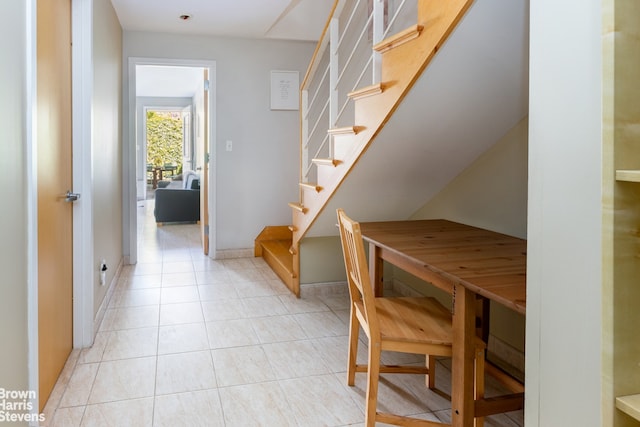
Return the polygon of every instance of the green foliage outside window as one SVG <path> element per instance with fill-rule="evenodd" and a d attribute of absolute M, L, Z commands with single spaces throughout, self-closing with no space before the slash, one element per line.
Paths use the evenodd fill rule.
<path fill-rule="evenodd" d="M 158 167 L 173 163 L 181 170 L 183 150 L 183 122 L 180 113 L 172 112 L 147 111 L 147 164 L 151 164 Z"/>

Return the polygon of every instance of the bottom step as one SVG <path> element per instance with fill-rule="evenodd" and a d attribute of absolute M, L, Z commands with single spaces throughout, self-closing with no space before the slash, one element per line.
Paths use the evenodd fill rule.
<path fill-rule="evenodd" d="M 262 250 L 262 255 L 265 261 L 285 284 L 291 290 L 295 293 L 294 288 L 294 281 L 295 277 L 293 266 L 293 256 L 290 250 L 292 244 L 292 240 L 269 240 L 261 242 Z"/>

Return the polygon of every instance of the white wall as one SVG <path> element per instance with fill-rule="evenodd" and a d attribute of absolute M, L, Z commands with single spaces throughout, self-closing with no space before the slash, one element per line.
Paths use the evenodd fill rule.
<path fill-rule="evenodd" d="M 125 63 L 130 57 L 169 58 L 216 61 L 216 82 L 215 119 L 216 127 L 213 131 L 211 157 L 216 175 L 210 179 L 215 185 L 217 209 L 215 213 L 216 242 L 212 245 L 218 250 L 253 248 L 254 239 L 265 225 L 285 225 L 291 223 L 291 212 L 287 203 L 298 199 L 299 161 L 299 111 L 270 111 L 270 70 L 298 70 L 302 79 L 314 49 L 315 43 L 220 38 L 132 32 L 124 32 L 124 53 Z M 226 140 L 233 140 L 233 152 L 225 151 Z M 125 126 L 127 126 L 128 112 L 125 104 Z M 130 90 L 125 86 L 125 94 Z"/>
<path fill-rule="evenodd" d="M 4 16 L 11 17 L 0 28 L 0 63 L 5 64 L 2 68 L 0 83 L 0 127 L 4 133 L 0 145 L 0 166 L 3 172 L 4 183 L 1 194 L 7 208 L 1 211 L 0 234 L 4 243 L 0 248 L 0 263 L 3 273 L 0 282 L 0 339 L 1 343 L 0 360 L 0 387 L 10 390 L 28 390 L 28 348 L 27 331 L 28 241 L 29 237 L 27 229 L 29 211 L 27 204 L 27 190 L 30 185 L 33 191 L 35 182 L 28 179 L 27 173 L 27 124 L 28 112 L 26 89 L 27 76 L 26 59 L 27 55 L 26 26 L 26 12 L 29 1 L 2 1 L 0 5 L 0 11 Z"/>
<path fill-rule="evenodd" d="M 430 219 L 443 218 L 522 238 L 527 238 L 527 144 L 528 122 L 525 117 L 505 135 L 446 186 L 443 190 L 412 215 L 410 219 Z"/>
<path fill-rule="evenodd" d="M 529 427 L 601 426 L 601 360 L 601 163 L 602 83 L 601 0 L 537 0 L 531 1 L 530 68 L 528 243 L 527 340 L 525 424 Z"/>
<path fill-rule="evenodd" d="M 95 269 L 94 282 L 94 312 L 98 311 L 107 291 L 107 286 L 100 286 L 98 270 L 101 260 L 105 259 L 108 267 L 107 274 L 107 285 L 112 281 L 122 260 L 122 123 L 121 116 L 122 94 L 122 31 L 116 14 L 109 0 L 93 0 L 94 25 L 93 46 L 93 63 L 94 67 L 93 86 L 93 130 L 92 141 L 93 163 L 93 221 L 94 255 L 93 264 Z"/>

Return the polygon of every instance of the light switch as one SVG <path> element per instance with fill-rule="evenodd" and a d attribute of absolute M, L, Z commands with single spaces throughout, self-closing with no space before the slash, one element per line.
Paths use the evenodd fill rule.
<path fill-rule="evenodd" d="M 233 147 L 233 144 L 231 140 L 227 140 L 226 143 L 226 151 L 232 151 Z"/>

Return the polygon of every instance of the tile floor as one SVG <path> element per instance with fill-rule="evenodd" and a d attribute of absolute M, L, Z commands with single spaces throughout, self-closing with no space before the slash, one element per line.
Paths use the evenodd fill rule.
<path fill-rule="evenodd" d="M 242 426 L 363 426 L 365 379 L 363 374 L 358 374 L 355 387 L 348 387 L 345 380 L 348 312 L 348 294 L 308 295 L 296 300 L 260 258 L 213 260 L 202 255 L 199 246 L 199 228 L 195 225 L 168 225 L 158 228 L 153 221 L 153 200 L 139 207 L 139 264 L 124 267 L 92 348 L 73 352 L 47 406 L 47 426 Z M 380 392 L 381 408 L 432 420 L 450 421 L 450 401 L 425 388 L 424 379 L 418 376 L 389 375 L 382 378 Z M 488 418 L 485 425 L 493 427 L 523 426 L 523 412 L 519 411 Z M 448 393 L 450 378 L 447 359 L 439 361 L 438 387 Z M 386 362 L 425 363 L 418 358 L 386 354 Z M 488 377 L 489 392 L 500 393 L 499 385 Z M 361 359 L 366 361 L 366 346 L 361 344 Z"/>

